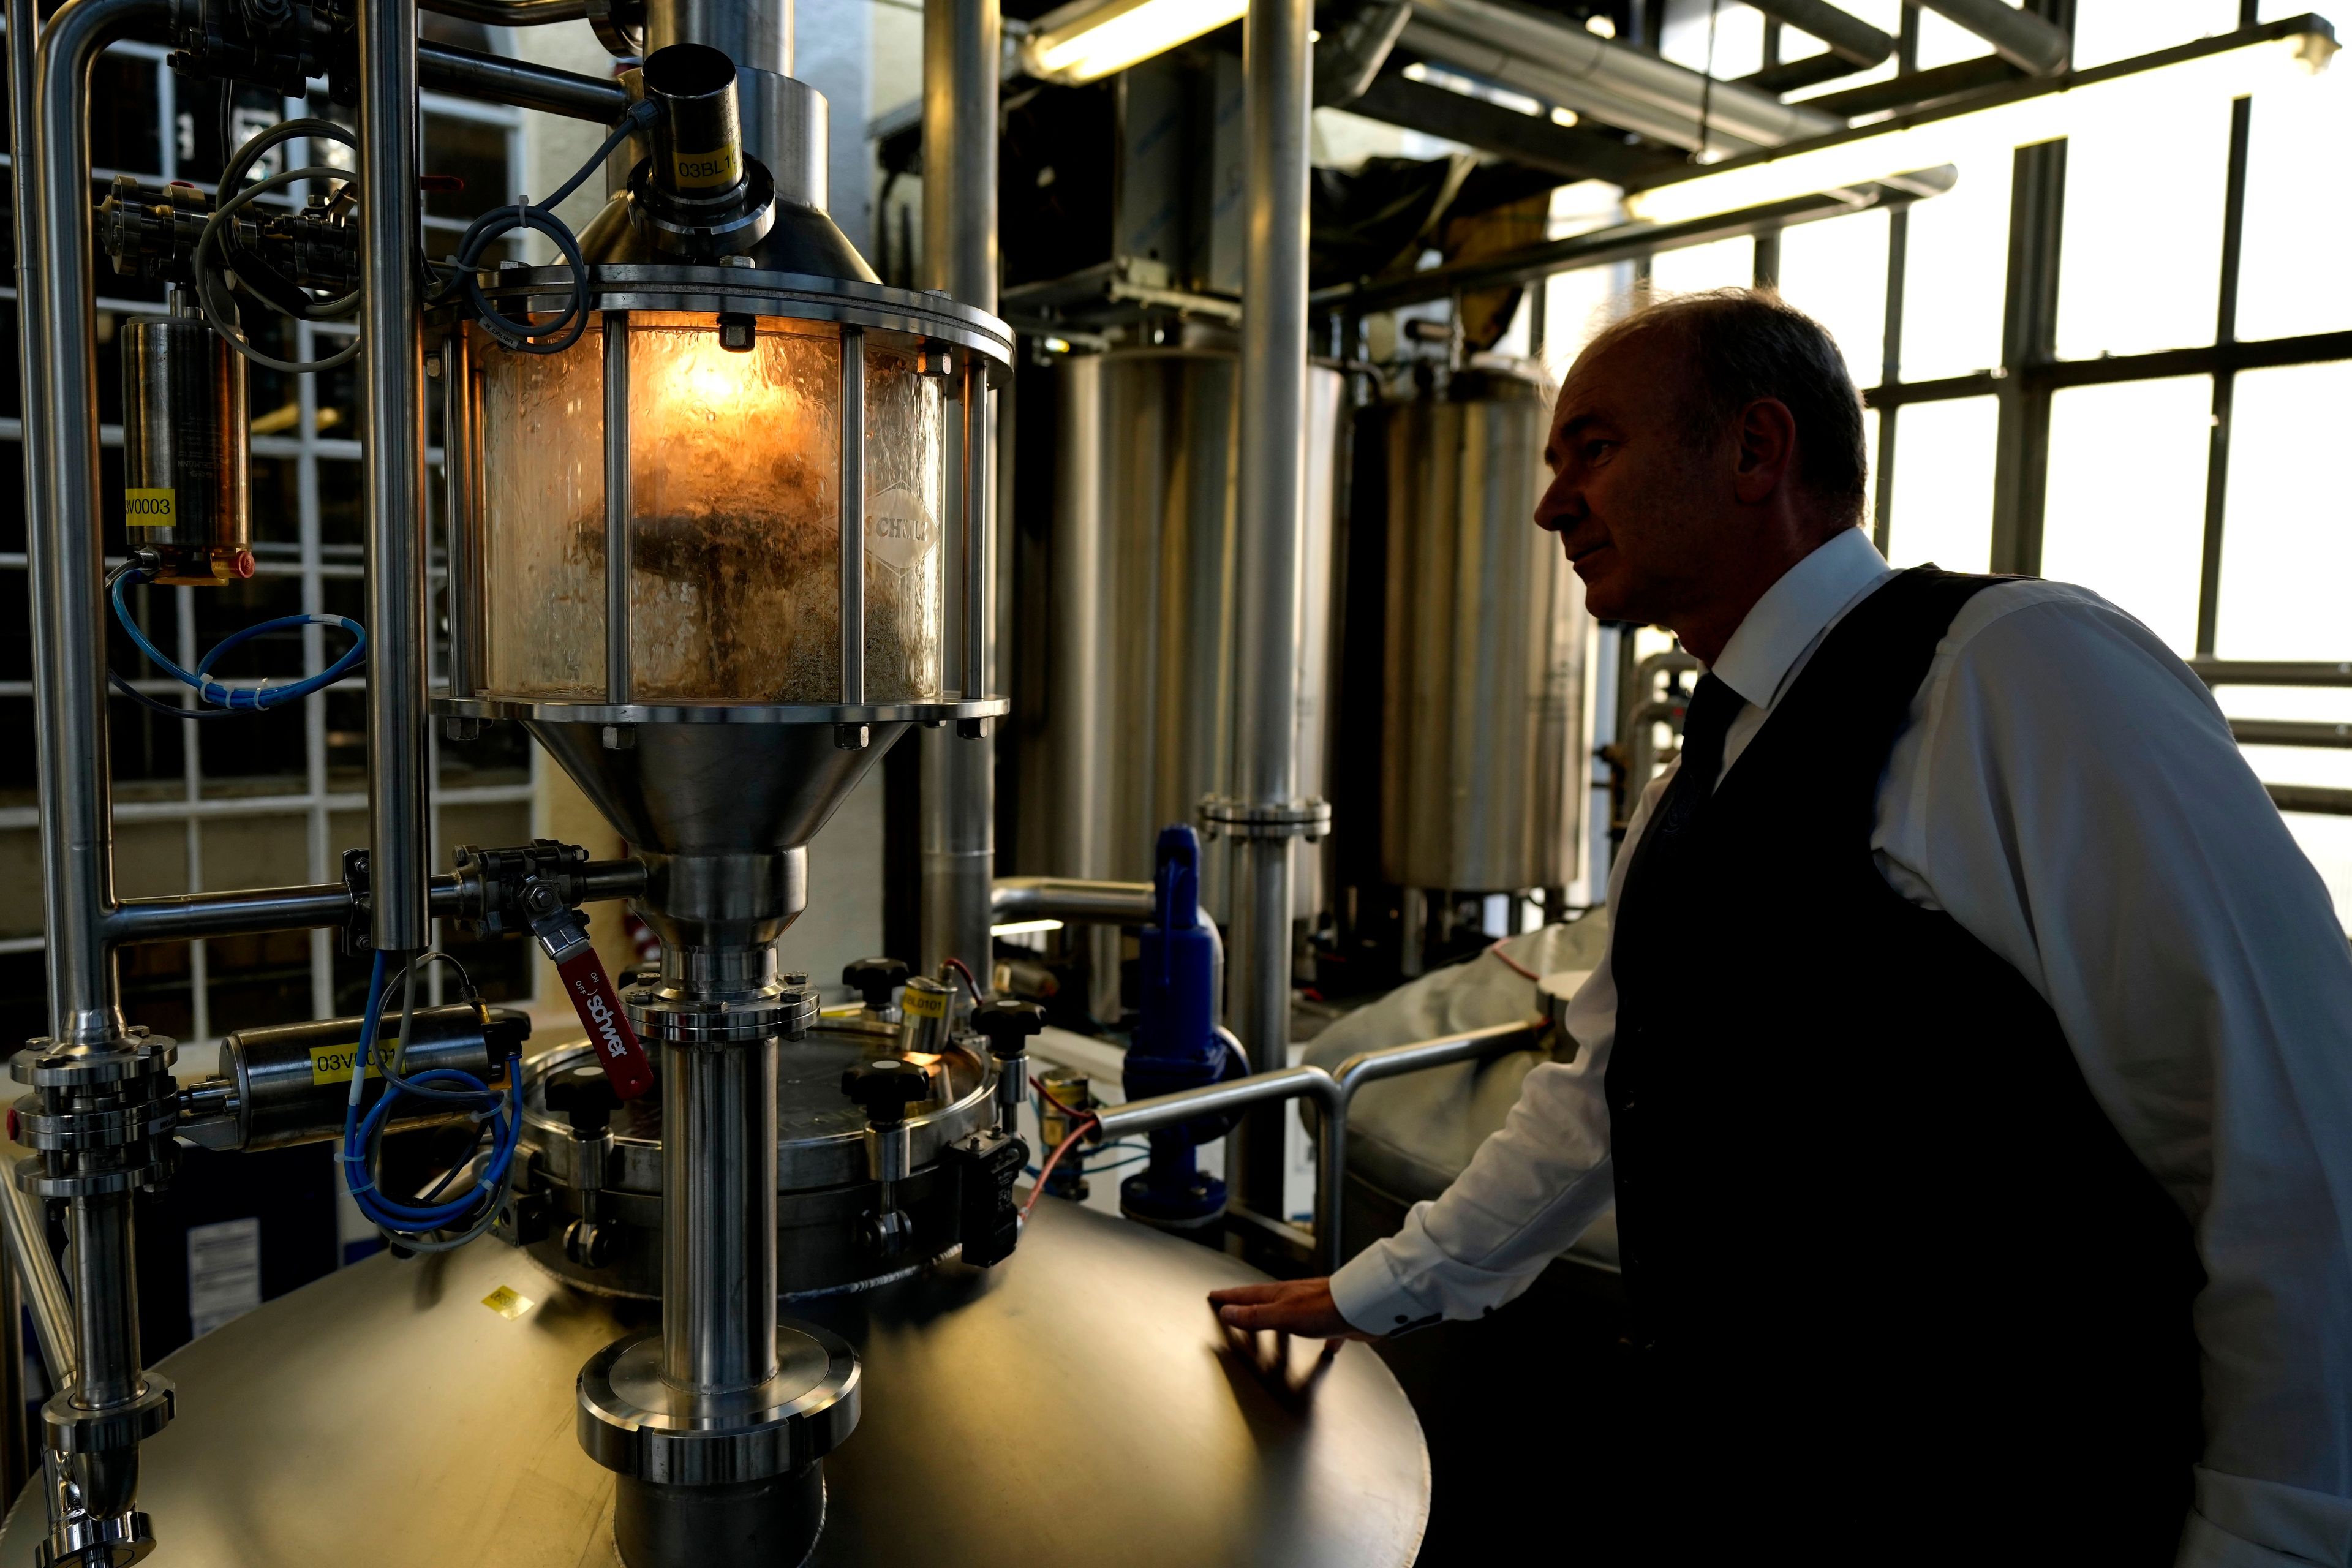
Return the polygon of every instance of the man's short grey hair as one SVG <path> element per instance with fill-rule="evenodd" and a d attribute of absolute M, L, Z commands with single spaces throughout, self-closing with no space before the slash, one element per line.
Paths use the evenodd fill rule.
<path fill-rule="evenodd" d="M 1862 516 L 1868 468 L 1861 399 L 1835 342 L 1825 328 L 1769 289 L 1730 288 L 1658 298 L 1598 334 L 1585 349 L 1586 356 L 1637 337 L 1659 335 L 1679 342 L 1688 355 L 1684 400 L 1693 441 L 1712 445 L 1743 409 L 1759 398 L 1774 397 L 1790 409 L 1797 436 L 1800 481 L 1833 509 L 1839 521 L 1851 525 Z"/>

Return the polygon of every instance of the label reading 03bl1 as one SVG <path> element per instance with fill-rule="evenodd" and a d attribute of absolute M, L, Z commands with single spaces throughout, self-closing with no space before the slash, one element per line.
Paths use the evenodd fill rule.
<path fill-rule="evenodd" d="M 741 174 L 739 155 L 733 147 L 725 147 L 706 153 L 677 152 L 672 156 L 674 177 L 678 187 L 688 190 L 725 189 L 736 184 Z"/>
<path fill-rule="evenodd" d="M 169 529 L 176 526 L 175 491 L 172 489 L 131 488 L 125 491 L 125 521 L 128 527 Z"/>
<path fill-rule="evenodd" d="M 934 1019 L 946 1017 L 950 992 L 907 986 L 901 994 L 901 1006 L 905 1016 Z"/>
<path fill-rule="evenodd" d="M 314 1087 L 351 1083 L 357 1049 L 356 1043 L 311 1047 L 310 1051 L 310 1077 Z M 366 1078 L 373 1079 L 382 1078 L 379 1069 L 372 1063 L 366 1068 Z"/>

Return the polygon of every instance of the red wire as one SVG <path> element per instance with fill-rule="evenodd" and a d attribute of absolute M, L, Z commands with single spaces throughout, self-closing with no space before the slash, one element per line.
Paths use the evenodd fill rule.
<path fill-rule="evenodd" d="M 954 969 L 962 979 L 968 989 L 975 1005 L 979 1004 L 983 1000 L 972 972 L 961 959 L 950 956 L 943 960 L 945 964 Z"/>
<path fill-rule="evenodd" d="M 1068 1107 L 1055 1098 L 1037 1076 L 1033 1074 L 1029 1081 L 1041 1096 L 1076 1122 L 1071 1131 L 1055 1149 L 1041 1168 L 1032 1192 L 1022 1211 L 1024 1220 L 1034 1209 L 1039 1198 L 1045 1194 L 1050 1175 L 1065 1155 L 1100 1119 L 1094 1112 Z"/>
<path fill-rule="evenodd" d="M 1486 951 L 1504 963 L 1515 973 L 1530 981 L 1538 981 L 1540 977 L 1534 972 L 1514 960 L 1504 950 L 1504 939 L 1495 942 Z"/>

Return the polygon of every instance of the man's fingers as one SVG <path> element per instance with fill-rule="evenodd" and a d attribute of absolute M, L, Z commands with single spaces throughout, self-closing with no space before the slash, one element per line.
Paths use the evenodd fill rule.
<path fill-rule="evenodd" d="M 1219 1309 L 1219 1320 L 1226 1326 L 1245 1331 L 1274 1330 L 1286 1331 L 1299 1325 L 1304 1316 L 1297 1309 L 1278 1303 L 1257 1304 L 1223 1304 Z"/>
<path fill-rule="evenodd" d="M 1221 1307 L 1231 1304 L 1255 1304 L 1278 1300 L 1290 1288 L 1286 1282 L 1274 1281 L 1218 1289 L 1209 1293 L 1208 1299 L 1211 1304 Z"/>

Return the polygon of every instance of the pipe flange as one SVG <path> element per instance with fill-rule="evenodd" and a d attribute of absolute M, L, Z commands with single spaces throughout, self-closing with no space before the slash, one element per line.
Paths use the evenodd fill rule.
<path fill-rule="evenodd" d="M 42 1407 L 42 1420 L 50 1448 L 74 1454 L 116 1452 L 131 1449 L 160 1432 L 172 1420 L 175 1407 L 175 1388 L 169 1379 L 151 1371 L 144 1373 L 142 1393 L 135 1398 L 95 1411 L 73 1404 L 69 1388 L 54 1394 Z"/>
<path fill-rule="evenodd" d="M 180 1113 L 176 1098 L 150 1100 L 105 1110 L 53 1111 L 40 1108 L 39 1098 L 27 1095 L 16 1110 L 16 1142 L 27 1148 L 43 1151 L 73 1151 L 123 1147 L 171 1134 L 178 1124 Z"/>
<path fill-rule="evenodd" d="M 1226 796 L 1210 795 L 1202 798 L 1199 807 L 1200 823 L 1207 837 L 1225 837 L 1237 840 L 1266 840 L 1290 838 L 1318 840 L 1328 835 L 1332 810 L 1328 801 L 1310 797 L 1274 803 L 1250 803 Z"/>
<path fill-rule="evenodd" d="M 100 1196 L 155 1188 L 168 1181 L 175 1167 L 168 1158 L 151 1159 L 137 1165 L 113 1169 L 53 1172 L 47 1168 L 42 1156 L 35 1154 L 17 1161 L 14 1177 L 21 1193 L 40 1200 Z"/>
<path fill-rule="evenodd" d="M 659 249 L 682 259 L 694 260 L 746 253 L 772 230 L 776 217 L 772 175 L 757 159 L 743 160 L 744 184 L 736 199 L 702 208 L 667 196 L 651 185 L 649 159 L 639 162 L 628 179 L 630 221 Z"/>
<path fill-rule="evenodd" d="M 59 1046 L 47 1037 L 35 1038 L 11 1058 L 11 1073 L 16 1081 L 38 1089 L 84 1089 L 169 1074 L 176 1057 L 176 1041 L 135 1026 L 128 1028 L 122 1040 L 105 1046 Z"/>
<path fill-rule="evenodd" d="M 667 1485 L 718 1485 L 798 1473 L 838 1447 L 855 1428 L 860 1413 L 860 1366 L 855 1352 L 844 1340 L 814 1325 L 782 1322 L 777 1327 L 778 1373 L 758 1389 L 719 1395 L 698 1395 L 674 1387 L 662 1380 L 663 1342 L 659 1329 L 646 1330 L 612 1343 L 593 1356 L 579 1374 L 577 1431 L 583 1449 L 601 1466 L 640 1480 Z"/>
<path fill-rule="evenodd" d="M 818 994 L 812 988 L 788 988 L 747 998 L 699 999 L 669 996 L 647 986 L 625 993 L 622 1000 L 639 1036 L 671 1044 L 727 1045 L 776 1037 L 801 1039 L 818 1020 Z"/>
<path fill-rule="evenodd" d="M 78 1510 L 60 1521 L 35 1550 L 38 1568 L 128 1568 L 148 1557 L 154 1546 L 150 1519 L 143 1511 L 131 1510 L 116 1515 L 95 1515 Z"/>

